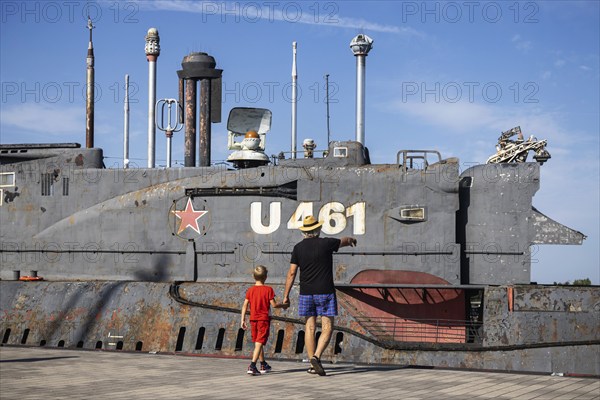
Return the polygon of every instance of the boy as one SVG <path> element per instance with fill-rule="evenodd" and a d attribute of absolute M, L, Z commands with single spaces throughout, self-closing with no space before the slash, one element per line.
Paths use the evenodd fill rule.
<path fill-rule="evenodd" d="M 264 350 L 270 331 L 270 306 L 277 308 L 288 308 L 283 304 L 278 304 L 274 301 L 275 295 L 272 287 L 264 285 L 268 272 L 266 267 L 259 265 L 254 268 L 253 276 L 256 284 L 247 290 L 246 297 L 241 312 L 241 329 L 247 330 L 247 325 L 245 319 L 245 315 L 249 304 L 250 306 L 250 320 L 252 340 L 255 345 L 252 357 L 252 361 L 247 371 L 248 374 L 253 375 L 263 374 L 268 372 L 272 369 L 265 360 L 264 355 Z M 256 365 L 257 360 L 260 360 L 260 371 Z"/>

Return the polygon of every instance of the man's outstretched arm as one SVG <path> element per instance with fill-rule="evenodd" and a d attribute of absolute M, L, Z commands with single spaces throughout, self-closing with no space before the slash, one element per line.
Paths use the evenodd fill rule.
<path fill-rule="evenodd" d="M 356 246 L 357 242 L 357 241 L 355 238 L 351 237 L 342 237 L 341 239 L 340 248 L 342 247 L 349 246 L 353 247 Z"/>

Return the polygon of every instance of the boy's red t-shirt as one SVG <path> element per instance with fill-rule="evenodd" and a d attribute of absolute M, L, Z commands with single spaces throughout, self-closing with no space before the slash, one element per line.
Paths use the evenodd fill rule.
<path fill-rule="evenodd" d="M 270 312 L 270 301 L 275 298 L 274 290 L 269 286 L 264 285 L 260 286 L 253 286 L 248 289 L 246 295 L 246 299 L 248 299 L 250 304 L 250 321 L 270 320 L 269 310 Z"/>

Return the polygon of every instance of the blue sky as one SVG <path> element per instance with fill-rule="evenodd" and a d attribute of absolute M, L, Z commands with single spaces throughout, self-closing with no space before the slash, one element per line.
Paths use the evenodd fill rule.
<path fill-rule="evenodd" d="M 532 279 L 543 284 L 589 277 L 596 284 L 600 284 L 599 247 L 600 13 L 598 1 L 493 1 L 479 2 L 400 1 L 338 2 L 261 1 L 249 2 L 145 1 L 114 2 L 3 1 L 0 5 L 1 142 L 85 142 L 85 61 L 88 37 L 86 22 L 88 11 L 94 22 L 96 88 L 95 146 L 103 148 L 108 168 L 122 165 L 124 74 L 131 75 L 131 160 L 140 167 L 146 166 L 148 67 L 144 52 L 144 37 L 150 26 L 159 29 L 161 52 L 158 62 L 157 98 L 177 97 L 177 75 L 183 57 L 194 50 L 210 53 L 223 71 L 223 121 L 233 106 L 264 107 L 273 110 L 273 125 L 266 142 L 268 155 L 290 148 L 290 94 L 292 41 L 298 41 L 298 69 L 301 94 L 298 104 L 298 143 L 309 136 L 322 148 L 326 141 L 324 74 L 331 75 L 331 139 L 336 140 L 354 139 L 355 61 L 348 44 L 358 32 L 374 38 L 374 47 L 367 59 L 365 140 L 374 163 L 393 163 L 399 149 L 438 149 L 444 157 L 459 157 L 462 171 L 474 164 L 483 163 L 493 152 L 499 134 L 519 124 L 525 135 L 547 140 L 552 157 L 541 169 L 541 185 L 533 204 L 546 215 L 589 236 L 582 246 L 539 246 L 533 250 Z M 226 159 L 226 123 L 213 124 L 212 161 Z M 157 165 L 165 165 L 165 138 L 157 131 Z M 183 163 L 182 132 L 175 133 L 173 159 Z"/>

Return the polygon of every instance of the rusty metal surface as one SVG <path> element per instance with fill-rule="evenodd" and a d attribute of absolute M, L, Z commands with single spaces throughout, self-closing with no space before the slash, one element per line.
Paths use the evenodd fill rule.
<path fill-rule="evenodd" d="M 580 312 L 585 312 L 600 313 L 600 295 L 597 287 L 593 287 L 573 286 L 569 287 L 561 286 L 549 286 L 539 287 L 532 291 L 529 287 L 514 286 L 514 301 L 515 311 L 567 312 L 575 313 Z"/>
<path fill-rule="evenodd" d="M 44 346 L 94 349 L 101 341 L 101 348 L 127 350 L 193 353 L 229 356 L 246 356 L 252 349 L 248 332 L 243 336 L 242 346 L 238 344 L 239 326 L 239 310 L 248 284 L 226 283 L 187 283 L 180 286 L 181 296 L 201 306 L 184 305 L 168 294 L 172 285 L 165 283 L 135 282 L 2 282 L 0 284 L 0 334 L 6 344 L 39 346 L 43 340 Z M 460 368 L 491 369 L 512 371 L 563 372 L 600 375 L 600 341 L 598 329 L 590 333 L 592 341 L 561 345 L 511 346 L 520 343 L 518 338 L 509 333 L 516 328 L 527 333 L 528 325 L 521 323 L 520 315 L 526 314 L 529 322 L 536 313 L 504 312 L 504 325 L 495 320 L 484 320 L 484 330 L 488 343 L 484 347 L 416 348 L 406 347 L 402 349 L 385 348 L 373 341 L 352 315 L 352 310 L 342 307 L 336 320 L 332 343 L 324 357 L 333 361 L 400 364 Z M 294 303 L 288 311 L 275 310 L 271 329 L 272 335 L 267 348 L 275 359 L 298 359 L 304 357 L 304 350 L 298 343 L 303 326 Z M 492 288 L 484 300 L 491 309 L 485 311 L 485 315 L 496 313 L 497 302 L 506 308 L 505 288 Z M 493 332 L 505 339 L 504 348 L 496 346 L 486 349 Z M 597 315 L 590 312 L 576 314 L 589 316 L 579 324 L 597 324 Z M 278 295 L 283 289 L 280 285 L 273 285 Z M 598 288 L 593 288 L 588 294 L 598 295 Z M 572 331 L 571 340 L 579 337 Z M 293 290 L 292 299 L 298 294 Z M 281 341 L 276 339 L 283 332 Z"/>
<path fill-rule="evenodd" d="M 586 341 L 600 341 L 600 287 L 561 287 L 515 286 L 513 290 L 514 294 L 514 310 L 510 311 L 507 287 L 487 288 L 484 300 L 484 344 L 489 346 L 568 342 L 573 340 Z"/>
<path fill-rule="evenodd" d="M 558 244 L 567 245 L 574 244 L 581 245 L 587 236 L 580 232 L 565 226 L 548 217 L 533 207 L 531 219 L 536 233 L 533 243 L 538 244 Z"/>
<path fill-rule="evenodd" d="M 200 83 L 201 92 L 200 96 L 199 125 L 199 166 L 203 167 L 207 167 L 211 165 L 211 116 L 210 111 L 211 97 L 211 80 L 207 79 L 202 79 Z"/>
<path fill-rule="evenodd" d="M 197 91 L 197 81 L 193 79 L 185 79 L 185 91 L 184 107 L 185 123 L 184 162 L 184 167 L 195 167 L 196 153 L 196 113 Z"/>

